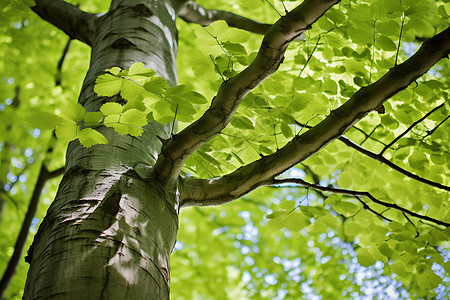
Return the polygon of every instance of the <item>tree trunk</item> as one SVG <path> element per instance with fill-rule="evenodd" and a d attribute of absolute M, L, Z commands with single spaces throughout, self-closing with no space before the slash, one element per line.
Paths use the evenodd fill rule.
<path fill-rule="evenodd" d="M 56 197 L 39 229 L 26 259 L 31 263 L 23 299 L 169 299 L 169 257 L 175 243 L 178 224 L 178 198 L 177 187 L 168 188 L 160 183 L 158 179 L 147 176 L 161 149 L 161 140 L 170 137 L 171 127 L 151 122 L 145 129 L 143 134 L 138 137 L 119 135 L 109 128 L 97 128 L 109 140 L 108 144 L 84 148 L 78 141 L 70 143 L 67 152 L 66 170 Z M 104 97 L 98 97 L 93 90 L 95 79 L 107 69 L 116 66 L 127 68 L 133 63 L 140 61 L 163 77 L 172 85 L 176 84 L 175 60 L 177 45 L 174 8 L 170 3 L 163 1 L 118 1 L 112 1 L 110 11 L 100 19 L 97 33 L 93 42 L 90 67 L 83 84 L 79 100 L 87 111 L 96 111 L 104 103 L 111 100 Z M 112 100 L 120 102 L 119 96 Z"/>

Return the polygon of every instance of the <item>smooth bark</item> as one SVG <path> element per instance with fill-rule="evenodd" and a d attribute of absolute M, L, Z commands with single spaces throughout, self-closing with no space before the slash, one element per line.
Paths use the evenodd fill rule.
<path fill-rule="evenodd" d="M 154 123 L 147 125 L 141 137 L 120 136 L 111 129 L 96 128 L 110 140 L 108 144 L 85 148 L 77 142 L 70 143 L 67 152 L 66 171 L 59 188 L 57 195 L 41 225 L 27 256 L 30 266 L 23 299 L 167 299 L 169 295 L 169 257 L 175 243 L 178 224 L 178 198 L 176 187 L 169 189 L 159 184 L 157 179 L 142 178 L 134 169 L 143 166 L 152 166 L 155 162 L 161 147 L 160 138 L 169 138 L 169 127 Z M 92 53 L 90 67 L 83 84 L 79 101 L 88 111 L 94 111 L 107 101 L 121 101 L 117 96 L 111 99 L 97 96 L 93 90 L 95 79 L 107 69 L 116 66 L 127 68 L 139 60 L 163 77 L 172 85 L 176 84 L 175 56 L 177 47 L 175 20 L 171 4 L 163 1 L 128 1 L 112 1 L 110 11 L 96 20 L 97 27 L 91 37 Z M 41 10 L 56 24 L 64 23 L 58 18 L 60 10 L 52 4 L 39 1 Z"/>

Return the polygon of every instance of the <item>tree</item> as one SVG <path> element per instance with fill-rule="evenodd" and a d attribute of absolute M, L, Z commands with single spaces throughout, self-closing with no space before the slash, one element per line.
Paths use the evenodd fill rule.
<path fill-rule="evenodd" d="M 2 35 L 10 47 L 2 55 L 9 58 L 2 68 L 5 75 L 2 88 L 9 97 L 0 106 L 6 121 L 2 125 L 2 232 L 9 230 L 15 204 L 32 198 L 15 250 L 2 249 L 2 257 L 12 257 L 2 280 L 2 293 L 15 268 L 46 181 L 61 174 L 64 140 L 69 141 L 62 179 L 25 259 L 30 264 L 23 298 L 100 299 L 165 299 L 169 297 L 169 258 L 175 246 L 180 225 L 186 237 L 196 235 L 202 247 L 194 254 L 184 251 L 192 240 L 177 245 L 172 266 L 191 265 L 181 277 L 197 272 L 201 275 L 193 289 L 188 277 L 176 298 L 206 298 L 208 286 L 230 297 L 306 297 L 311 294 L 352 296 L 365 291 L 345 262 L 352 251 L 361 266 L 395 275 L 403 286 L 390 279 L 384 283 L 411 297 L 431 297 L 448 293 L 448 242 L 450 234 L 448 120 L 448 55 L 450 51 L 449 3 L 445 1 L 362 1 L 314 0 L 279 2 L 204 3 L 205 8 L 192 1 L 113 0 L 109 8 L 95 1 L 84 1 L 78 7 L 63 1 L 36 0 L 28 10 L 18 0 L 1 4 L 6 14 Z M 212 232 L 199 226 L 183 229 L 184 217 L 179 218 L 180 207 L 221 205 L 214 210 L 192 209 L 186 211 L 187 227 L 195 225 L 204 213 L 213 218 L 216 234 L 233 238 L 247 265 L 240 270 L 215 270 L 211 275 L 203 273 L 201 259 L 219 260 L 223 246 L 207 244 Z M 271 272 L 256 263 L 261 246 L 268 247 L 270 259 L 278 265 Z M 75 95 L 83 76 L 77 63 L 86 61 L 86 44 L 91 50 L 90 62 L 76 104 Z M 56 68 L 47 68 L 58 60 L 43 53 L 63 53 Z M 321 273 L 311 271 L 317 258 L 322 265 Z M 37 182 L 31 195 L 24 190 L 33 180 Z M 259 21 L 241 17 L 253 11 Z M 239 198 L 240 206 L 222 206 Z M 181 37 L 177 71 L 178 30 Z M 331 239 L 334 246 L 315 245 Z M 64 36 L 57 28 L 69 36 L 69 43 L 61 42 Z M 15 185 L 26 182 L 20 194 Z M 215 277 L 216 283 L 203 283 L 209 277 Z M 75 39 L 77 50 L 68 50 Z M 294 243 L 299 237 L 310 242 Z M 33 44 L 47 49 L 34 50 Z"/>

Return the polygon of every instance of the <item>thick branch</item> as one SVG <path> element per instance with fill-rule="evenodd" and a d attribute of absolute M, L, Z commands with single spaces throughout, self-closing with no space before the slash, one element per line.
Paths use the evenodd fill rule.
<path fill-rule="evenodd" d="M 220 20 L 224 20 L 229 26 L 245 30 L 251 32 L 259 34 L 265 34 L 272 25 L 273 24 L 266 24 L 255 21 L 226 11 L 210 9 L 206 9 L 201 6 L 193 1 L 188 1 L 180 11 L 178 15 L 185 21 L 191 23 L 195 23 L 203 26 L 207 26 L 215 21 Z"/>
<path fill-rule="evenodd" d="M 60 0 L 35 0 L 36 5 L 30 8 L 43 19 L 54 25 L 66 33 L 70 38 L 79 40 L 87 44 L 92 46 L 95 38 L 97 26 L 96 23 L 99 15 L 87 13 L 70 4 Z"/>
<path fill-rule="evenodd" d="M 450 187 L 443 185 L 439 183 L 428 180 L 412 173 L 404 169 L 385 158 L 381 154 L 377 154 L 365 149 L 362 147 L 356 144 L 347 138 L 342 136 L 338 139 L 348 146 L 380 162 L 385 164 L 394 170 L 406 176 L 418 181 L 443 190 L 450 191 Z"/>
<path fill-rule="evenodd" d="M 207 185 L 207 190 L 213 192 L 213 196 L 217 197 L 217 201 L 206 193 L 201 195 L 191 193 L 184 205 L 205 205 L 197 202 L 205 201 L 216 205 L 236 199 L 260 186 L 268 184 L 274 177 L 311 156 L 327 144 L 343 134 L 358 121 L 371 111 L 375 110 L 379 107 L 388 99 L 405 88 L 428 70 L 443 57 L 447 57 L 450 51 L 450 28 L 447 29 L 426 41 L 414 55 L 401 64 L 394 67 L 381 78 L 372 84 L 359 90 L 344 104 L 334 111 L 320 123 L 303 134 L 294 138 L 283 147 L 274 153 L 244 166 L 225 176 L 193 185 L 203 184 Z M 191 196 L 195 194 L 201 198 L 196 198 Z"/>
<path fill-rule="evenodd" d="M 155 177 L 166 183 L 172 184 L 177 179 L 183 165 L 187 158 L 202 145 L 219 133 L 227 126 L 245 95 L 276 71 L 283 60 L 286 49 L 291 41 L 305 31 L 326 11 L 340 0 L 305 0 L 302 4 L 278 20 L 270 29 L 264 38 L 257 56 L 250 66 L 231 79 L 222 83 L 217 94 L 213 99 L 210 107 L 201 118 L 186 128 L 164 144 L 160 155 L 154 167 Z"/>
<path fill-rule="evenodd" d="M 404 213 L 422 220 L 424 220 L 440 225 L 447 227 L 450 227 L 450 223 L 444 222 L 427 216 L 421 215 L 399 206 L 395 204 L 382 201 L 376 198 L 368 192 L 362 191 L 356 191 L 344 189 L 340 189 L 331 187 L 326 187 L 314 184 L 309 183 L 301 179 L 297 178 L 289 178 L 285 179 L 276 179 L 272 180 L 272 185 L 275 185 L 287 183 L 293 183 L 298 184 L 302 186 L 316 190 L 322 191 L 329 192 L 357 197 L 366 197 L 373 201 L 373 202 L 388 208 L 391 208 L 400 211 Z"/>

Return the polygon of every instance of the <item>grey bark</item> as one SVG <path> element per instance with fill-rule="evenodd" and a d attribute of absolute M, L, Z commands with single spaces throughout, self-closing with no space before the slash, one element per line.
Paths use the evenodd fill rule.
<path fill-rule="evenodd" d="M 143 135 L 138 137 L 121 136 L 109 129 L 97 128 L 109 139 L 109 144 L 85 148 L 77 142 L 70 142 L 67 152 L 66 170 L 56 197 L 39 229 L 27 258 L 30 264 L 24 295 L 25 299 L 169 299 L 169 257 L 175 243 L 178 224 L 178 198 L 175 187 L 168 188 L 159 182 L 157 178 L 143 178 L 133 169 L 154 164 L 162 146 L 160 139 L 169 139 L 169 127 L 153 123 L 146 127 Z M 175 58 L 177 45 L 174 9 L 167 1 L 112 1 L 110 11 L 102 16 L 97 15 L 93 22 L 97 27 L 88 32 L 95 34 L 83 39 L 92 45 L 91 63 L 78 100 L 89 111 L 96 111 L 107 99 L 96 95 L 93 90 L 95 79 L 107 69 L 116 66 L 128 69 L 132 63 L 140 61 L 163 77 L 172 85 L 176 84 Z M 55 5 L 38 1 L 34 11 L 45 11 L 45 17 L 55 24 L 62 23 L 55 16 L 59 11 Z M 84 15 L 71 6 L 64 16 L 76 25 Z"/>

